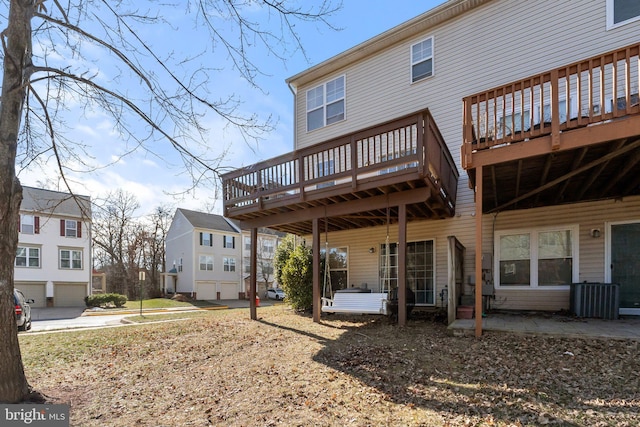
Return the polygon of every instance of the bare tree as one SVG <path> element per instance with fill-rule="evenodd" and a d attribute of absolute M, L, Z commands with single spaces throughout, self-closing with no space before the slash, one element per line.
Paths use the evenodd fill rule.
<path fill-rule="evenodd" d="M 235 71 L 256 87 L 261 66 L 248 55 L 261 50 L 286 60 L 292 51 L 303 50 L 295 25 L 303 20 L 327 24 L 326 19 L 337 9 L 332 0 L 301 6 L 286 1 L 216 0 L 196 0 L 187 2 L 183 15 L 198 27 L 200 38 L 209 42 L 197 53 L 180 57 L 168 47 L 166 51 L 153 45 L 153 32 L 181 30 L 171 20 L 182 5 L 150 1 L 66 0 L 8 0 L 8 14 L 0 12 L 7 26 L 1 34 L 3 68 L 0 119 L 0 243 L 0 343 L 0 402 L 18 402 L 28 397 L 29 389 L 22 365 L 13 310 L 13 264 L 18 240 L 17 223 L 22 192 L 15 168 L 33 168 L 52 159 L 58 167 L 60 179 L 71 193 L 68 172 L 93 171 L 109 163 L 90 156 L 91 147 L 73 139 L 71 132 L 81 116 L 85 118 L 98 111 L 113 118 L 111 132 L 116 132 L 123 143 L 118 152 L 120 157 L 141 150 L 154 157 L 160 144 L 169 144 L 175 151 L 184 171 L 190 175 L 194 186 L 215 181 L 225 152 L 224 145 L 210 144 L 205 123 L 215 116 L 234 128 L 248 141 L 262 136 L 273 127 L 273 119 L 243 114 L 239 98 L 221 92 L 213 76 L 226 65 L 210 54 L 222 48 Z M 277 25 L 252 20 L 249 11 L 257 6 L 265 9 Z"/>
<path fill-rule="evenodd" d="M 159 206 L 148 216 L 145 230 L 144 247 L 145 252 L 144 261 L 144 266 L 148 273 L 147 286 L 146 295 L 153 297 L 158 295 L 160 288 L 160 273 L 166 271 L 165 248 L 165 242 L 167 233 L 172 220 L 172 209 L 166 206 Z"/>
<path fill-rule="evenodd" d="M 135 196 L 122 190 L 118 190 L 109 194 L 102 203 L 96 205 L 92 226 L 93 230 L 93 238 L 94 252 L 102 262 L 101 266 L 107 274 L 107 292 L 116 292 L 132 297 L 135 291 L 135 285 L 137 281 L 137 270 L 132 274 L 131 265 L 137 265 L 138 233 L 139 227 L 134 221 L 134 216 L 140 205 Z"/>

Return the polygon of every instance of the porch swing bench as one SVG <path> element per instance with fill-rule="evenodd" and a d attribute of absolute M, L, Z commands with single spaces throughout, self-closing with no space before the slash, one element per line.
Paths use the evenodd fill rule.
<path fill-rule="evenodd" d="M 333 295 L 333 299 L 322 297 L 322 304 L 321 311 L 327 313 L 341 313 L 364 314 L 378 314 L 387 315 L 387 293 L 359 293 L 337 292 Z"/>

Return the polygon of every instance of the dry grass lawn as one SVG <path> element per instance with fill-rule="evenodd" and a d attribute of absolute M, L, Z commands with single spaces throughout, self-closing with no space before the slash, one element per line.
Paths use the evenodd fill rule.
<path fill-rule="evenodd" d="M 445 325 L 425 319 L 411 320 L 405 329 L 389 324 L 388 319 L 372 316 L 329 316 L 317 325 L 307 316 L 297 315 L 283 305 L 258 308 L 259 322 L 249 321 L 248 310 L 217 311 L 189 320 L 107 329 L 45 334 L 22 334 L 20 338 L 27 376 L 31 385 L 55 402 L 71 404 L 71 425 L 78 426 L 524 426 L 554 425 L 573 426 L 640 426 L 640 355 L 639 342 L 548 338 L 489 333 L 481 338 L 448 336 Z"/>

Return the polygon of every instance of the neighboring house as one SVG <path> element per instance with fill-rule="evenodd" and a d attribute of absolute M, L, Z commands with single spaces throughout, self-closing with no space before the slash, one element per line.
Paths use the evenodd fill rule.
<path fill-rule="evenodd" d="M 415 292 L 416 305 L 426 307 L 448 306 L 450 321 L 458 303 L 471 301 L 482 311 L 482 294 L 491 308 L 519 310 L 569 310 L 572 284 L 585 281 L 620 283 L 620 313 L 640 314 L 640 109 L 638 105 L 640 10 L 637 0 L 571 1 L 451 0 L 427 12 L 292 77 L 286 81 L 294 93 L 295 135 L 293 152 L 223 175 L 224 214 L 246 229 L 266 227 L 307 237 L 318 255 L 326 240 L 328 248 L 341 259 L 333 268 L 342 285 L 364 285 L 380 291 L 404 282 Z M 320 320 L 319 302 L 322 282 L 314 279 L 314 320 Z M 481 316 L 476 316 L 476 333 L 481 333 Z M 400 324 L 406 320 L 400 303 Z M 398 299 L 406 298 L 401 285 Z"/>
<path fill-rule="evenodd" d="M 23 187 L 23 198 L 20 209 L 19 235 L 14 277 L 15 287 L 21 290 L 26 297 L 35 301 L 31 306 L 38 307 L 53 306 L 57 307 L 86 305 L 84 299 L 91 291 L 90 287 L 92 270 L 91 251 L 91 211 L 90 198 L 86 196 L 76 196 L 66 193 L 28 187 Z"/>
<path fill-rule="evenodd" d="M 280 241 L 286 234 L 265 228 L 259 228 L 257 235 L 257 249 L 256 253 L 257 267 L 257 292 L 259 296 L 264 296 L 267 289 L 272 287 L 276 288 L 280 286 L 275 280 L 275 272 L 274 263 L 275 251 Z M 244 277 L 244 290 L 245 296 L 249 295 L 249 282 L 251 270 L 251 237 L 249 232 L 243 230 L 242 235 L 242 249 L 243 253 L 242 262 L 242 269 Z"/>
<path fill-rule="evenodd" d="M 166 237 L 166 264 L 175 275 L 175 281 L 167 286 L 167 292 L 184 294 L 199 300 L 237 299 L 242 291 L 242 276 L 241 264 L 242 260 L 241 237 L 240 231 L 222 216 L 177 208 Z"/>

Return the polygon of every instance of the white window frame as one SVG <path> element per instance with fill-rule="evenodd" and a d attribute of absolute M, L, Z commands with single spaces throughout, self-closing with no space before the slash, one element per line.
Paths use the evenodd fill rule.
<path fill-rule="evenodd" d="M 16 254 L 16 258 L 14 262 L 14 266 L 20 268 L 40 268 L 41 266 L 40 256 L 41 252 L 40 247 L 28 246 L 18 246 Z M 18 258 L 24 258 L 24 265 L 18 265 Z M 31 265 L 31 260 L 37 260 L 37 265 Z M 22 256 L 20 255 L 25 254 Z"/>
<path fill-rule="evenodd" d="M 224 239 L 223 241 L 225 250 L 226 249 L 235 249 L 235 241 L 234 236 L 228 235 L 224 235 Z"/>
<path fill-rule="evenodd" d="M 211 233 L 201 232 L 202 240 L 202 242 L 201 246 L 205 246 L 210 247 L 212 246 L 213 236 Z"/>
<path fill-rule="evenodd" d="M 199 257 L 199 271 L 213 271 L 213 257 L 212 255 L 200 254 Z"/>
<path fill-rule="evenodd" d="M 349 268 L 350 262 L 349 258 L 350 254 L 349 246 L 345 245 L 340 245 L 338 246 L 330 246 L 328 249 L 330 253 L 339 251 L 345 253 L 346 255 L 345 257 L 346 267 L 340 267 L 336 268 L 329 265 L 329 272 L 346 272 L 346 287 L 348 288 L 350 285 L 350 279 L 349 281 L 350 273 Z M 325 257 L 325 262 L 328 262 L 327 255 L 326 247 L 321 249 L 321 253 L 323 253 Z M 324 271 L 323 276 L 321 280 L 324 281 Z"/>
<path fill-rule="evenodd" d="M 262 241 L 262 248 L 263 254 L 268 255 L 273 255 L 275 251 L 275 246 L 274 241 L 269 239 L 266 239 Z"/>
<path fill-rule="evenodd" d="M 74 220 L 65 220 L 65 237 L 70 237 L 77 238 L 78 234 L 78 222 Z"/>
<path fill-rule="evenodd" d="M 244 248 L 246 251 L 250 251 L 251 249 L 251 238 L 245 236 L 243 240 L 244 240 Z"/>
<path fill-rule="evenodd" d="M 83 270 L 83 252 L 81 249 L 63 248 L 59 248 L 59 269 L 66 270 Z M 63 257 L 63 253 L 68 253 L 68 257 Z M 68 262 L 68 266 L 64 265 Z"/>
<path fill-rule="evenodd" d="M 235 272 L 236 270 L 236 261 L 235 257 L 224 257 L 223 260 L 223 270 L 226 272 Z"/>
<path fill-rule="evenodd" d="M 320 85 L 318 85 L 306 91 L 305 103 L 306 115 L 306 128 L 307 132 L 311 132 L 315 130 L 320 129 L 332 124 L 346 120 L 346 75 L 344 74 L 332 79 Z M 342 102 L 342 109 L 341 118 L 336 119 L 329 122 L 333 117 L 328 117 L 328 108 L 333 105 L 338 103 Z M 320 126 L 310 129 L 309 113 L 322 111 L 322 123 Z M 342 92 L 341 96 L 338 94 L 330 99 L 331 93 L 328 87 L 342 78 Z M 310 94 L 314 92 L 322 92 L 316 98 L 321 96 L 322 100 L 321 104 L 313 105 L 310 109 L 309 104 Z M 339 113 L 336 117 L 340 117 Z"/>
<path fill-rule="evenodd" d="M 20 217 L 20 232 L 24 234 L 35 234 L 35 216 L 33 215 L 21 214 Z M 31 227 L 30 231 L 24 228 L 27 227 Z"/>
<path fill-rule="evenodd" d="M 539 285 L 538 274 L 538 242 L 540 233 L 559 231 L 571 231 L 572 283 L 579 282 L 579 225 L 570 225 L 521 229 L 501 230 L 494 233 L 494 280 L 496 289 L 507 289 L 514 290 L 518 289 L 565 290 L 570 288 L 570 284 L 554 286 L 552 285 Z M 529 259 L 530 263 L 530 285 L 501 285 L 500 280 L 500 264 L 501 258 L 500 237 L 513 234 L 528 234 L 530 237 L 529 245 L 530 249 Z"/>
<path fill-rule="evenodd" d="M 630 18 L 626 20 L 615 23 L 614 20 L 614 2 L 617 0 L 606 0 L 606 30 L 610 30 L 636 21 L 640 20 L 640 14 L 634 17 Z"/>
<path fill-rule="evenodd" d="M 434 36 L 430 36 L 422 39 L 421 40 L 411 44 L 410 49 L 409 55 L 410 59 L 410 80 L 411 84 L 417 83 L 425 80 L 435 75 L 435 41 Z M 422 57 L 414 60 L 414 47 L 430 40 L 431 46 L 431 52 L 430 56 Z M 418 78 L 414 78 L 414 66 L 431 60 L 431 69 L 430 74 L 422 76 Z"/>

